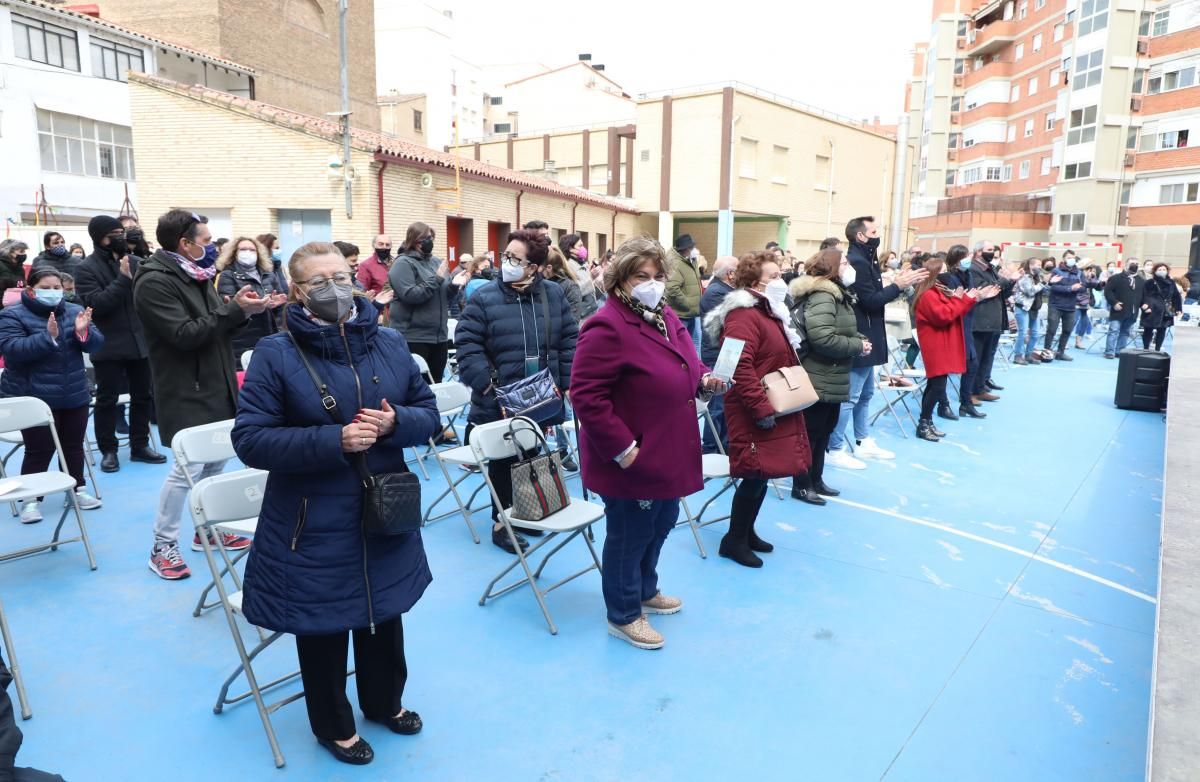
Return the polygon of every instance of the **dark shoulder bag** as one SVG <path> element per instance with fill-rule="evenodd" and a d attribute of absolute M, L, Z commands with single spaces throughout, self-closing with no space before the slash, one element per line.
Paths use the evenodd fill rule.
<path fill-rule="evenodd" d="M 511 383 L 499 385 L 497 368 L 492 367 L 492 386 L 503 418 L 526 417 L 542 424 L 563 412 L 563 398 L 549 367 L 552 355 L 550 318 L 547 292 L 543 289 L 541 298 L 546 331 L 547 368 L 532 375 Z"/>
<path fill-rule="evenodd" d="M 366 452 L 358 452 L 351 457 L 359 474 L 362 487 L 363 510 L 362 523 L 364 532 L 369 535 L 383 537 L 411 534 L 421 529 L 423 516 L 420 481 L 416 475 L 410 472 L 372 474 L 367 467 Z M 336 424 L 342 424 L 337 414 L 337 402 L 311 364 L 304 351 L 289 330 L 289 335 L 321 399 L 321 404 Z"/>

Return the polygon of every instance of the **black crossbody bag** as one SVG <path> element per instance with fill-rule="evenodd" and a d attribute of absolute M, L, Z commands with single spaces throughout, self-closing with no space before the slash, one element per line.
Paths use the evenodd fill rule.
<path fill-rule="evenodd" d="M 365 533 L 372 536 L 387 537 L 414 533 L 421 528 L 423 517 L 420 480 L 415 474 L 407 472 L 371 474 L 367 466 L 366 452 L 358 452 L 352 459 L 359 474 L 362 487 L 363 512 L 362 525 Z M 329 393 L 327 384 L 322 381 L 293 335 L 288 333 L 321 399 L 321 405 L 328 412 L 335 423 L 342 424 L 337 415 L 337 400 Z"/>

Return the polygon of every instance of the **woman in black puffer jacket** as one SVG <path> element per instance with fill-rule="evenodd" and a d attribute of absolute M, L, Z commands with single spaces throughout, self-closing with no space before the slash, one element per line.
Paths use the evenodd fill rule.
<path fill-rule="evenodd" d="M 547 262 L 549 241 L 533 231 L 523 230 L 510 234 L 508 246 L 501 258 L 501 278 L 479 288 L 469 299 L 456 328 L 457 359 L 461 381 L 473 389 L 469 420 L 472 425 L 499 420 L 502 416 L 494 394 L 494 387 L 512 383 L 542 369 L 549 369 L 560 391 L 567 392 L 576 345 L 578 326 L 561 286 L 543 279 L 542 271 Z M 510 469 L 514 459 L 489 461 L 488 472 L 502 503 L 510 506 L 512 491 Z M 497 522 L 493 528 L 493 543 L 513 554 L 511 540 Z M 541 423 L 551 426 L 563 423 L 564 415 L 560 413 Z M 537 367 L 527 366 L 527 356 L 537 358 Z M 526 542 L 518 536 L 518 544 L 525 548 Z"/>

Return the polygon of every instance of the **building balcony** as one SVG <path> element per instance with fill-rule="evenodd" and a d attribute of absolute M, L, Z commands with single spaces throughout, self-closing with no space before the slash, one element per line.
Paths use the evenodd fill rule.
<path fill-rule="evenodd" d="M 1049 197 L 1031 198 L 1025 195 L 977 194 L 942 199 L 938 202 L 936 214 L 941 215 L 955 214 L 965 212 L 993 212 L 1050 214 L 1052 210 Z"/>
<path fill-rule="evenodd" d="M 959 160 L 961 164 L 966 165 L 974 161 L 989 158 L 998 158 L 1003 157 L 1006 151 L 1006 144 L 1003 142 L 981 142 L 968 147 L 962 148 L 959 153 Z"/>
<path fill-rule="evenodd" d="M 977 30 L 975 42 L 968 44 L 967 54 L 972 57 L 990 54 L 1001 50 L 1009 45 L 1019 37 L 1018 22 L 1015 20 L 995 21 Z"/>
<path fill-rule="evenodd" d="M 1007 118 L 1009 114 L 1009 103 L 991 102 L 979 105 L 972 109 L 962 112 L 960 118 L 962 127 L 968 126 L 976 122 L 987 119 Z"/>
<path fill-rule="evenodd" d="M 1014 64 L 1012 60 L 998 60 L 987 63 L 983 67 L 971 71 L 964 75 L 964 87 L 969 88 L 989 79 L 998 78 L 1011 78 Z"/>

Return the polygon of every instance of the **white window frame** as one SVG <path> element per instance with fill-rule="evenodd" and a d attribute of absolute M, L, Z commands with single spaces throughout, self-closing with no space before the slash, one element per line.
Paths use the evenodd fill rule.
<path fill-rule="evenodd" d="M 1031 160 L 1022 160 L 1019 165 L 1019 172 L 1018 177 L 1022 180 L 1029 178 L 1031 171 Z"/>
<path fill-rule="evenodd" d="M 1012 180 L 1013 168 L 1011 164 L 1005 164 L 1001 166 L 1000 182 L 1008 182 Z"/>
<path fill-rule="evenodd" d="M 1056 120 L 1055 112 L 1050 112 L 1046 114 L 1045 123 L 1045 131 L 1049 132 L 1053 131 L 1055 126 Z"/>
<path fill-rule="evenodd" d="M 1067 164 L 1063 166 L 1063 180 L 1067 181 L 1090 178 L 1092 175 L 1093 165 L 1091 161 L 1085 161 L 1081 162 Z"/>
<path fill-rule="evenodd" d="M 92 64 L 92 76 L 122 82 L 128 82 L 127 71 L 145 72 L 145 56 L 142 50 L 92 36 L 89 47 Z"/>
<path fill-rule="evenodd" d="M 1190 64 L 1181 63 L 1175 66 L 1173 70 L 1165 70 L 1161 75 L 1148 78 L 1146 94 L 1153 95 L 1192 87 L 1197 85 L 1197 66 L 1194 61 Z"/>
<path fill-rule="evenodd" d="M 1082 233 L 1086 227 L 1086 213 L 1063 213 L 1058 215 L 1057 224 L 1059 233 Z"/>
<path fill-rule="evenodd" d="M 1107 28 L 1109 20 L 1109 14 L 1112 9 L 1113 0 L 1082 0 L 1078 17 L 1078 35 L 1083 36 Z"/>
<path fill-rule="evenodd" d="M 1157 134 L 1157 145 L 1156 149 L 1161 150 L 1188 148 L 1190 139 L 1190 133 L 1189 129 L 1186 128 Z"/>
<path fill-rule="evenodd" d="M 1102 83 L 1104 50 L 1101 48 L 1075 57 L 1072 73 L 1072 88 L 1076 90 L 1085 89 Z"/>
<path fill-rule="evenodd" d="M 1094 105 L 1072 110 L 1068 120 L 1067 146 L 1072 146 L 1080 144 L 1095 142 L 1097 128 L 1098 106 Z M 1088 115 L 1089 111 L 1091 114 L 1090 121 Z"/>
<path fill-rule="evenodd" d="M 1014 103 L 1019 101 L 1021 98 L 1021 87 L 1018 83 L 1011 86 L 1010 97 L 1010 102 Z"/>
<path fill-rule="evenodd" d="M 1062 41 L 1065 35 L 1065 25 L 1061 23 L 1055 25 L 1053 28 L 1052 40 L 1056 43 Z"/>
<path fill-rule="evenodd" d="M 135 175 L 131 128 L 98 121 L 88 118 L 36 109 L 41 167 L 42 171 L 124 181 L 135 181 Z"/>
<path fill-rule="evenodd" d="M 1022 0 L 1018 6 L 1018 14 L 1017 16 L 1018 20 L 1023 20 L 1027 18 L 1029 9 L 1028 0 Z"/>
<path fill-rule="evenodd" d="M 1034 9 L 1036 11 L 1040 10 L 1046 6 L 1046 0 L 1035 0 L 1035 4 Z"/>
<path fill-rule="evenodd" d="M 1150 35 L 1155 37 L 1167 34 L 1169 29 L 1170 6 L 1165 7 L 1154 12 L 1151 26 Z"/>
<path fill-rule="evenodd" d="M 78 36 L 74 30 L 38 19 L 15 14 L 11 15 L 14 52 L 16 58 L 74 72 L 81 72 Z"/>
<path fill-rule="evenodd" d="M 1035 131 L 1035 122 L 1033 118 L 1029 118 L 1025 120 L 1024 129 L 1024 138 L 1029 138 L 1033 136 Z"/>
<path fill-rule="evenodd" d="M 1040 176 L 1046 176 L 1050 174 L 1052 166 L 1052 159 L 1049 155 L 1041 158 L 1040 169 Z"/>
<path fill-rule="evenodd" d="M 985 168 L 983 179 L 990 182 L 997 181 L 1002 181 L 1002 167 L 998 166 L 989 166 Z"/>
<path fill-rule="evenodd" d="M 1012 124 L 1008 124 L 1006 130 L 1006 142 L 1009 143 L 1015 141 L 1016 135 L 1016 126 Z"/>
<path fill-rule="evenodd" d="M 1027 95 L 1031 96 L 1035 95 L 1038 91 L 1039 87 L 1039 78 L 1036 76 L 1030 78 L 1028 85 Z"/>
<path fill-rule="evenodd" d="M 1014 61 L 1019 61 L 1024 58 L 1025 46 L 1023 42 L 1017 44 L 1015 48 L 1014 55 Z"/>
<path fill-rule="evenodd" d="M 1192 182 L 1188 183 L 1178 183 L 1160 186 L 1158 205 L 1166 205 L 1196 203 L 1200 198 L 1200 182 Z"/>
<path fill-rule="evenodd" d="M 1032 39 L 1032 52 L 1040 52 L 1043 47 L 1044 35 L 1039 32 L 1034 35 Z"/>

